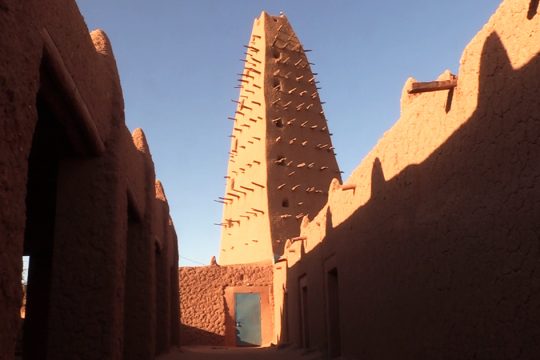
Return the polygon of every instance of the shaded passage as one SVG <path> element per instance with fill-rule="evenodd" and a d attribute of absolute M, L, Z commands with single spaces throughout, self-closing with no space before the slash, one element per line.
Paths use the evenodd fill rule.
<path fill-rule="evenodd" d="M 320 353 L 314 352 L 307 352 L 301 349 L 291 348 L 264 347 L 252 348 L 235 348 L 208 346 L 191 346 L 184 347 L 180 350 L 158 358 L 157 360 L 209 360 L 216 359 L 257 360 L 268 360 L 272 359 L 289 360 L 314 360 L 323 358 Z"/>

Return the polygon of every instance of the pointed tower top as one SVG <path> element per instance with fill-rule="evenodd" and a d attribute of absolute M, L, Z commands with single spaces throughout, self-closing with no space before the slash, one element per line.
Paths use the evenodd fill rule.
<path fill-rule="evenodd" d="M 250 263 L 275 260 L 282 254 L 286 240 L 298 236 L 302 220 L 307 216 L 312 217 L 326 204 L 329 184 L 334 177 L 340 179 L 340 174 L 319 95 L 315 76 L 301 44 L 284 14 L 274 17 L 263 11 L 254 23 L 252 33 L 247 44 L 244 70 L 238 79 L 240 92 L 235 113 L 231 139 L 231 145 L 225 193 L 217 202 L 223 204 L 221 251 L 219 257 L 221 264 Z"/>

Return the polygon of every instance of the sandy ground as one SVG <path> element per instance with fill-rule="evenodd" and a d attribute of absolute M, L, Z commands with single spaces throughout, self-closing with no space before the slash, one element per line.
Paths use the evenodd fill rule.
<path fill-rule="evenodd" d="M 319 353 L 313 352 L 307 352 L 301 349 L 289 348 L 278 349 L 277 347 L 245 348 L 234 348 L 206 346 L 190 346 L 188 347 L 183 347 L 179 350 L 174 351 L 166 355 L 161 356 L 156 360 L 211 360 L 216 359 L 259 360 L 269 360 L 273 359 L 286 360 L 318 360 L 323 358 Z"/>

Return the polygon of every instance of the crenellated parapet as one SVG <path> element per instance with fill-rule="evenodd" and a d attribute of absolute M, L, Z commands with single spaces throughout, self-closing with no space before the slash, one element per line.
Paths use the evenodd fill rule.
<path fill-rule="evenodd" d="M 466 123 L 478 106 L 479 94 L 486 92 L 492 92 L 496 89 L 480 89 L 480 76 L 481 66 L 486 67 L 486 63 L 493 64 L 490 76 L 498 70 L 503 70 L 507 61 L 506 67 L 517 70 L 535 57 L 540 50 L 540 32 L 537 26 L 538 16 L 522 21 L 521 15 L 525 14 L 530 2 L 525 0 L 515 2 L 505 1 L 487 23 L 465 48 L 462 55 L 458 74 L 454 75 L 447 69 L 435 80 L 441 82 L 455 80 L 458 85 L 438 91 L 409 93 L 417 79 L 409 78 L 404 85 L 401 97 L 401 115 L 394 125 L 386 132 L 344 183 L 356 185 L 355 191 L 344 191 L 334 182 L 330 187 L 327 207 L 323 208 L 311 223 L 320 222 L 325 215 L 325 209 L 329 207 L 335 227 L 347 219 L 354 211 L 368 202 L 377 186 L 372 179 L 377 173 L 382 180 L 388 181 L 410 166 L 414 166 L 423 162 L 430 156 L 455 132 Z M 504 51 L 485 52 L 486 43 L 494 36 L 498 39 Z M 513 95 L 503 93 L 502 88 L 496 93 L 501 99 Z"/>

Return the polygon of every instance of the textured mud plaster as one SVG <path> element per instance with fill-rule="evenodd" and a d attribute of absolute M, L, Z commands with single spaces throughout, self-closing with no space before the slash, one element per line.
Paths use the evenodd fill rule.
<path fill-rule="evenodd" d="M 255 21 L 248 45 L 244 71 L 239 79 L 240 91 L 237 108 L 233 120 L 230 153 L 225 194 L 220 198 L 224 205 L 223 212 L 221 246 L 219 257 L 220 264 L 234 264 L 272 261 L 283 253 L 283 248 L 287 239 L 298 235 L 298 225 L 305 216 L 313 217 L 326 202 L 328 185 L 333 177 L 341 179 L 327 124 L 317 90 L 316 80 L 302 46 L 285 16 L 271 16 L 263 12 Z"/>
<path fill-rule="evenodd" d="M 540 318 L 539 237 L 540 195 L 538 185 L 540 177 L 540 16 L 530 16 L 530 0 L 503 1 L 495 13 L 464 50 L 450 109 L 448 91 L 410 95 L 406 93 L 413 79 L 407 80 L 401 100 L 401 116 L 360 164 L 343 186 L 335 179 L 330 186 L 328 202 L 313 220 L 303 222 L 301 228 L 302 241 L 288 243 L 283 260 L 288 266 L 286 277 L 276 271 L 274 288 L 287 288 L 286 302 L 276 296 L 276 308 L 289 308 L 288 316 L 282 319 L 281 329 L 289 325 L 289 341 L 302 345 L 302 315 L 297 310 L 302 297 L 299 280 L 302 276 L 306 289 L 308 314 L 324 314 L 328 308 L 327 259 L 334 258 L 339 284 L 340 349 L 344 357 L 379 359 L 406 358 L 434 358 L 531 359 L 539 354 Z M 328 349 L 329 339 L 328 316 L 310 316 L 306 324 L 312 347 Z M 446 71 L 439 79 L 446 79 L 451 75 Z"/>
<path fill-rule="evenodd" d="M 178 300 L 176 273 L 177 260 L 176 237 L 162 190 L 156 195 L 154 168 L 142 130 L 136 130 L 132 137 L 125 126 L 123 98 L 111 44 L 102 30 L 89 33 L 74 1 L 5 1 L 0 6 L 0 116 L 2 120 L 0 135 L 0 353 L 0 359 L 13 359 L 15 340 L 19 326 L 21 259 L 23 255 L 30 255 L 29 279 L 23 350 L 26 359 L 88 359 L 153 358 L 160 335 L 156 329 L 158 300 L 167 306 L 171 315 Z M 160 319 L 159 326 L 169 329 L 160 344 L 159 353 L 178 343 L 178 317 L 170 316 L 164 321 Z M 166 270 L 156 273 L 156 234 L 160 234 L 160 242 L 167 250 L 158 263 Z M 158 212 L 162 222 L 155 221 Z M 157 287 L 164 280 L 166 285 Z"/>
<path fill-rule="evenodd" d="M 234 320 L 230 316 L 233 303 L 230 295 L 237 291 L 245 291 L 251 289 L 261 294 L 261 315 L 263 338 L 263 344 L 269 344 L 272 339 L 273 323 L 272 269 L 271 265 L 246 265 L 224 266 L 213 265 L 204 267 L 180 267 L 180 283 L 181 341 L 182 345 L 226 345 L 235 346 L 235 335 Z M 225 294 L 229 294 L 228 300 Z"/>

